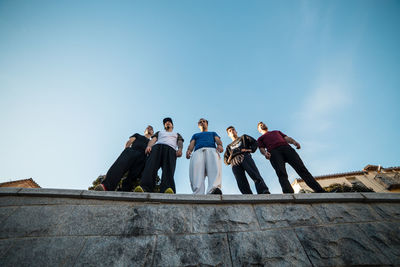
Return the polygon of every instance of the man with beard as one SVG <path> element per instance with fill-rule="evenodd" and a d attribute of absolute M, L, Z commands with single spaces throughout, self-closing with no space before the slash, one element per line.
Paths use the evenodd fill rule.
<path fill-rule="evenodd" d="M 258 194 L 270 194 L 269 190 L 260 174 L 250 153 L 254 153 L 257 149 L 257 141 L 253 138 L 245 134 L 240 137 L 239 138 L 236 131 L 233 126 L 229 126 L 226 130 L 229 136 L 233 142 L 227 146 L 225 152 L 224 156 L 224 160 L 225 164 L 232 166 L 232 170 L 237 182 L 239 189 L 242 194 L 252 194 L 252 191 L 246 177 L 245 172 L 253 179 Z"/>
<path fill-rule="evenodd" d="M 270 162 L 272 166 L 275 170 L 282 188 L 283 193 L 295 193 L 289 182 L 285 166 L 285 163 L 289 163 L 297 173 L 313 191 L 321 193 L 326 192 L 319 184 L 307 169 L 298 154 L 289 144 L 293 144 L 297 149 L 301 148 L 300 144 L 292 138 L 287 136 L 280 131 L 268 131 L 268 127 L 263 122 L 259 122 L 257 126 L 258 130 L 262 135 L 257 140 L 260 151 Z"/>
<path fill-rule="evenodd" d="M 221 161 L 219 153 L 223 152 L 222 143 L 219 136 L 214 132 L 208 132 L 208 121 L 202 118 L 198 121 L 198 126 L 201 132 L 193 135 L 189 146 L 186 153 L 186 158 L 190 159 L 189 174 L 192 189 L 194 194 L 204 194 L 205 190 L 205 177 L 208 176 L 208 183 L 207 194 L 222 194 L 221 187 Z M 192 154 L 193 149 L 194 149 L 194 153 Z"/>
<path fill-rule="evenodd" d="M 160 188 L 160 192 L 173 194 L 176 192 L 174 179 L 174 175 L 176 164 L 176 158 L 182 156 L 183 140 L 182 136 L 178 133 L 173 132 L 173 123 L 171 118 L 164 118 L 163 122 L 165 130 L 159 131 L 153 136 L 146 149 L 146 153 L 150 155 L 146 163 L 141 180 L 140 185 L 135 188 L 134 192 L 153 192 L 156 184 L 156 178 L 157 172 L 160 167 L 162 168 L 162 174 Z"/>
<path fill-rule="evenodd" d="M 114 191 L 125 173 L 129 170 L 128 176 L 123 180 L 122 185 L 122 191 L 132 191 L 135 180 L 140 178 L 140 176 L 144 168 L 146 160 L 145 150 L 153 133 L 153 127 L 149 125 L 146 128 L 144 132 L 144 136 L 136 133 L 130 137 L 125 146 L 125 150 L 121 154 L 107 172 L 106 177 L 101 184 L 97 185 L 94 190 L 99 191 Z"/>

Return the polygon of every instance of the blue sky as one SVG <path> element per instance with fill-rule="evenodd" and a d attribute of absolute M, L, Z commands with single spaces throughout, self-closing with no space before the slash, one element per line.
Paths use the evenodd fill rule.
<path fill-rule="evenodd" d="M 142 133 L 149 123 L 160 131 L 163 117 L 173 117 L 176 131 L 185 137 L 184 152 L 192 135 L 198 131 L 197 122 L 200 117 L 209 119 L 209 129 L 220 134 L 225 147 L 231 141 L 225 133 L 226 126 L 234 125 L 239 133 L 258 137 L 257 122 L 264 121 L 271 130 L 279 129 L 302 144 L 299 154 L 312 174 L 318 175 L 359 170 L 368 164 L 380 164 L 386 167 L 400 165 L 400 110 L 399 106 L 400 94 L 400 1 L 183 1 L 14 1 L 0 0 L 0 182 L 32 177 L 43 188 L 86 189 L 97 176 L 105 173 L 121 152 L 128 137 L 135 132 Z M 273 193 L 282 193 L 273 168 L 257 151 L 253 156 L 267 184 Z M 191 193 L 188 176 L 189 160 L 183 157 L 177 161 L 175 176 L 178 193 Z M 223 166 L 223 193 L 239 193 L 230 167 Z M 291 181 L 298 175 L 288 166 Z"/>

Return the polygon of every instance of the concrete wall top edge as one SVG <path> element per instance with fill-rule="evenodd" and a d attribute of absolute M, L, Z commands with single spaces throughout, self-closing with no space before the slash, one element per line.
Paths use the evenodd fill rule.
<path fill-rule="evenodd" d="M 144 202 L 177 203 L 192 204 L 190 203 L 206 204 L 210 203 L 221 204 L 234 203 L 238 204 L 275 203 L 307 203 L 330 202 L 400 202 L 400 194 L 396 193 L 323 193 L 301 194 L 282 194 L 260 195 L 203 195 L 181 194 L 138 193 L 130 192 L 104 192 L 83 190 L 61 189 L 5 188 L 0 188 L 0 196 L 32 196 L 43 197 L 66 198 L 96 199 L 101 200 L 127 201 Z"/>

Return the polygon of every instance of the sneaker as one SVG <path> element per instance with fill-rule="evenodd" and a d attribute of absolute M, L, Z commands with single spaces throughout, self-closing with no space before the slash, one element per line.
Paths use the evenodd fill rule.
<path fill-rule="evenodd" d="M 167 188 L 164 192 L 164 193 L 169 194 L 174 194 L 174 192 L 172 188 Z"/>
<path fill-rule="evenodd" d="M 222 195 L 222 193 L 221 189 L 217 188 L 216 188 L 210 193 L 213 194 L 217 194 Z"/>
<path fill-rule="evenodd" d="M 144 193 L 144 191 L 142 187 L 141 186 L 137 186 L 134 190 L 134 192 Z"/>
<path fill-rule="evenodd" d="M 107 191 L 104 185 L 103 184 L 99 184 L 93 189 L 96 191 Z"/>
<path fill-rule="evenodd" d="M 271 194 L 269 190 L 267 189 L 265 190 L 260 194 Z"/>

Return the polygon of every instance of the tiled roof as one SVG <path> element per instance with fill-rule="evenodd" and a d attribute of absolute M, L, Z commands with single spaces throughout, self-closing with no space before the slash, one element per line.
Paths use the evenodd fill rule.
<path fill-rule="evenodd" d="M 0 187 L 5 187 L 10 186 L 14 184 L 19 184 L 25 182 L 27 182 L 33 185 L 33 186 L 37 186 L 38 188 L 42 188 L 31 178 L 27 179 L 16 180 L 2 183 L 0 183 Z"/>
<path fill-rule="evenodd" d="M 359 171 L 348 172 L 342 173 L 329 174 L 327 175 L 315 176 L 313 177 L 317 180 L 320 180 L 334 178 L 348 176 L 361 175 L 366 173 L 369 171 L 376 171 L 378 170 L 380 166 L 374 165 L 367 165 L 363 170 Z M 400 166 L 395 166 L 397 167 L 391 167 L 385 168 L 381 167 L 381 170 L 386 171 L 396 171 L 396 170 L 400 171 Z M 304 180 L 300 178 L 297 178 L 294 180 L 300 182 Z"/>

